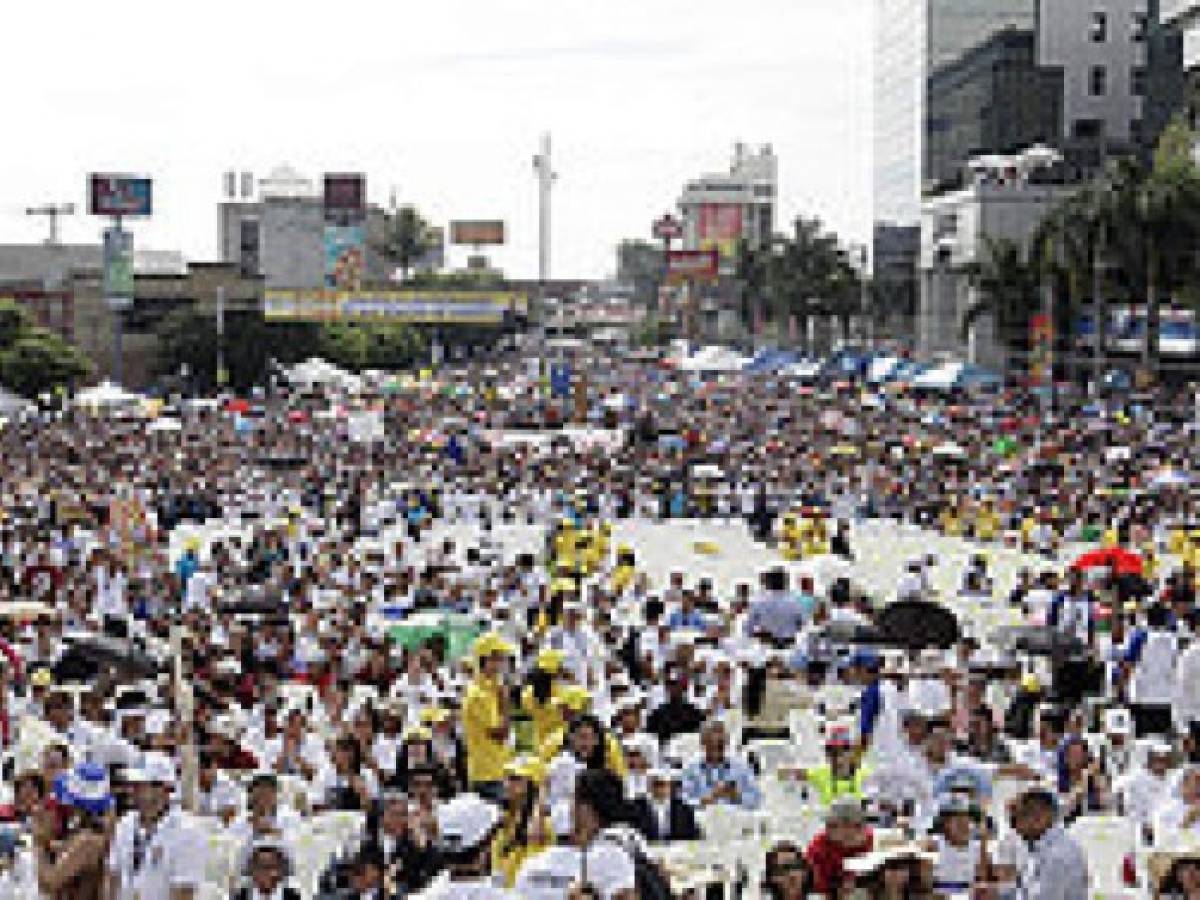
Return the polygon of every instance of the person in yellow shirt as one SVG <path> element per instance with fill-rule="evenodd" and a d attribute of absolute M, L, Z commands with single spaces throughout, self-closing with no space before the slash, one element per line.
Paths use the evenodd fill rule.
<path fill-rule="evenodd" d="M 551 733 L 562 726 L 562 714 L 555 700 L 561 698 L 563 686 L 561 680 L 564 653 L 560 650 L 546 647 L 538 654 L 534 669 L 530 674 L 527 685 L 523 688 L 521 696 L 521 708 L 529 717 L 532 727 L 532 748 L 539 748 Z"/>
<path fill-rule="evenodd" d="M 996 539 L 999 533 L 1001 525 L 1000 519 L 995 510 L 993 502 L 989 499 L 983 499 L 981 503 L 975 519 L 975 534 L 977 541 L 990 542 Z"/>
<path fill-rule="evenodd" d="M 634 585 L 636 577 L 636 558 L 632 547 L 627 544 L 621 544 L 616 551 L 616 563 L 610 578 L 610 590 L 614 596 L 620 596 Z"/>
<path fill-rule="evenodd" d="M 463 727 L 467 760 L 467 776 L 471 790 L 490 800 L 499 801 L 503 792 L 504 768 L 513 756 L 509 743 L 509 700 L 503 676 L 509 659 L 516 649 L 497 633 L 487 633 L 476 639 L 473 649 L 477 674 L 466 689 L 462 710 Z"/>
<path fill-rule="evenodd" d="M 957 508 L 952 505 L 948 505 L 941 513 L 939 517 L 940 529 L 945 536 L 956 537 L 961 536 L 962 530 L 962 523 Z"/>
<path fill-rule="evenodd" d="M 501 822 L 492 844 L 493 871 L 503 877 L 505 886 L 511 889 L 515 884 L 517 873 L 525 861 L 547 849 L 552 843 L 551 829 L 544 813 L 540 795 L 541 784 L 544 778 L 544 768 L 539 760 L 529 757 L 520 757 L 510 762 L 505 768 L 504 798 Z"/>

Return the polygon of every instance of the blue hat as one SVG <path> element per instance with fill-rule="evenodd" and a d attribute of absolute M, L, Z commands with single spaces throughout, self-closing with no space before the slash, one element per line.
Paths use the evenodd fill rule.
<path fill-rule="evenodd" d="M 58 802 L 97 815 L 102 815 L 112 807 L 113 800 L 105 768 L 95 763 L 82 763 L 73 770 L 56 778 L 54 784 L 54 795 Z"/>
<path fill-rule="evenodd" d="M 852 668 L 861 667 L 870 671 L 877 671 L 881 668 L 882 662 L 881 658 L 878 652 L 872 649 L 866 648 L 860 648 L 853 652 L 848 661 L 848 666 Z"/>

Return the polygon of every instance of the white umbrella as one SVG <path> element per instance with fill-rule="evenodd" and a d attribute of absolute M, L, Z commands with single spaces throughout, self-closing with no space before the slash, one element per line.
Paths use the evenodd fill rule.
<path fill-rule="evenodd" d="M 948 442 L 937 445 L 933 448 L 932 452 L 934 456 L 944 457 L 963 458 L 966 454 L 965 449 L 958 445 L 952 442 Z"/>
<path fill-rule="evenodd" d="M 177 432 L 182 430 L 182 423 L 177 419 L 169 417 L 161 417 L 152 421 L 149 425 L 147 430 L 152 433 Z"/>

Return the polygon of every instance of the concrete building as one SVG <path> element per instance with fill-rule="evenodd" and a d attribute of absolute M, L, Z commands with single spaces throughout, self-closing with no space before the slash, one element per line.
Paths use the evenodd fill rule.
<path fill-rule="evenodd" d="M 1112 154 L 1136 152 L 1143 137 L 1144 100 L 1147 90 L 1147 0 L 1041 0 L 1037 37 L 1039 63 L 1048 70 L 1061 73 L 1063 94 L 1057 139 L 1050 142 L 1064 151 L 1076 178 L 1088 177 Z"/>
<path fill-rule="evenodd" d="M 686 184 L 678 202 L 684 230 L 683 246 L 691 250 L 715 244 L 722 252 L 723 266 L 732 264 L 729 247 L 742 238 L 757 247 L 767 243 L 774 233 L 778 188 L 778 160 L 769 144 L 754 152 L 739 142 L 736 146 L 728 173 L 707 174 Z"/>
<path fill-rule="evenodd" d="M 1200 0 L 1163 0 L 1162 16 L 1164 21 L 1176 29 L 1180 36 L 1181 66 L 1185 83 L 1181 108 L 1194 132 L 1200 125 Z M 1196 155 L 1200 160 L 1200 142 L 1198 142 Z"/>
<path fill-rule="evenodd" d="M 971 187 L 966 165 L 972 157 L 1018 153 L 1027 147 L 1044 144 L 1060 151 L 1063 159 L 1048 180 L 1071 182 L 1087 179 L 1111 156 L 1124 153 L 1148 157 L 1179 93 L 1180 41 L 1174 26 L 1160 24 L 1159 0 L 876 0 L 874 278 L 884 296 L 908 297 L 917 292 L 913 265 L 926 238 L 920 233 L 923 200 Z"/>
<path fill-rule="evenodd" d="M 219 228 L 218 243 L 221 261 L 238 265 L 246 276 L 262 276 L 268 289 L 313 289 L 325 286 L 326 269 L 324 208 L 320 188 L 316 182 L 286 166 L 280 166 L 259 182 L 255 193 L 252 177 L 244 173 L 240 179 L 226 178 L 225 197 L 219 205 Z M 393 270 L 375 249 L 383 242 L 387 213 L 379 206 L 367 206 L 364 283 L 381 284 L 392 279 Z M 416 266 L 416 270 L 435 270 L 443 265 L 443 249 L 438 248 Z M 241 189 L 233 196 L 235 184 Z"/>
<path fill-rule="evenodd" d="M 993 158 L 988 167 L 977 170 L 975 181 L 966 188 L 926 199 L 922 204 L 921 243 L 919 262 L 920 294 L 917 349 L 924 357 L 965 356 L 970 360 L 1002 372 L 1009 364 L 1001 335 L 996 335 L 994 322 L 987 318 L 979 320 L 964 347 L 962 330 L 967 312 L 978 301 L 977 293 L 969 275 L 972 267 L 986 258 L 986 239 L 1008 239 L 1028 250 L 1031 237 L 1047 212 L 1074 190 L 1070 186 L 1034 183 L 1020 157 L 1009 160 Z"/>

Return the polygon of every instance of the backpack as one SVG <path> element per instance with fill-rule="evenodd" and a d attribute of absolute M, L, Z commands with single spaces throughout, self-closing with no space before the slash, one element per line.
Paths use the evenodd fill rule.
<path fill-rule="evenodd" d="M 601 837 L 625 851 L 633 860 L 635 872 L 635 892 L 639 900 L 674 900 L 668 879 L 658 864 L 648 856 L 641 841 L 635 832 L 624 829 L 607 829 L 602 833 Z"/>

